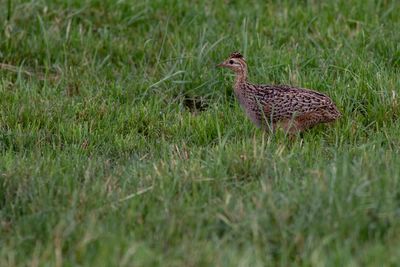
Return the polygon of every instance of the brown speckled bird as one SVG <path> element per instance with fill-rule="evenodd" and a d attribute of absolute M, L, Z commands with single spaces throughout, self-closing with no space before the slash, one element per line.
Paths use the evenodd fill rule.
<path fill-rule="evenodd" d="M 247 81 L 247 66 L 244 58 L 239 52 L 233 52 L 230 57 L 218 66 L 228 68 L 234 71 L 236 75 L 234 90 L 236 96 L 249 117 L 257 126 L 264 127 L 275 130 L 277 126 L 282 128 L 287 133 L 292 135 L 312 127 L 320 123 L 326 123 L 334 121 L 341 116 L 341 115 L 334 103 L 329 97 L 321 93 L 307 89 L 299 88 L 283 85 L 255 85 Z"/>

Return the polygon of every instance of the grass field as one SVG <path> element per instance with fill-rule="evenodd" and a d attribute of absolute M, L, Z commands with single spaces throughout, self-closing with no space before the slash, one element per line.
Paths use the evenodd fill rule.
<path fill-rule="evenodd" d="M 400 4 L 397 0 L 333 1 L 218 1 L 138 0 L 132 1 L 0 0 L 0 266 L 398 266 L 400 259 Z M 236 49 L 246 56 L 252 82 L 288 84 L 315 89 L 331 96 L 344 115 L 336 124 L 314 128 L 292 142 L 281 133 L 270 135 L 253 126 L 239 106 L 232 93 L 232 73 L 214 67 Z"/>

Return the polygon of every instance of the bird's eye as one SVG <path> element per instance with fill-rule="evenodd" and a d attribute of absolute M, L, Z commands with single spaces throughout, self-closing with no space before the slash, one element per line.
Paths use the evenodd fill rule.
<path fill-rule="evenodd" d="M 233 64 L 234 62 L 235 61 L 231 60 L 230 59 L 229 64 Z"/>

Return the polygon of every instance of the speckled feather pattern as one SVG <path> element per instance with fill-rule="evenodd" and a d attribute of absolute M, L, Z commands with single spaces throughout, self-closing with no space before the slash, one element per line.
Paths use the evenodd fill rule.
<path fill-rule="evenodd" d="M 238 53 L 233 53 L 221 66 L 230 68 L 236 72 L 236 79 L 234 87 L 235 94 L 250 119 L 258 126 L 266 126 L 274 128 L 278 125 L 288 132 L 293 133 L 305 130 L 312 127 L 317 124 L 331 122 L 340 117 L 341 115 L 334 103 L 327 95 L 312 90 L 282 85 L 257 85 L 247 82 L 247 66 L 242 56 Z"/>
<path fill-rule="evenodd" d="M 249 111 L 248 113 L 253 121 L 260 125 L 262 120 L 266 120 L 275 123 L 287 119 L 291 119 L 312 112 L 320 112 L 320 122 L 326 122 L 331 121 L 341 115 L 329 97 L 321 93 L 306 89 L 291 87 L 283 85 L 271 86 L 273 85 L 256 85 L 248 83 L 241 83 L 235 90 L 236 95 L 244 109 Z"/>

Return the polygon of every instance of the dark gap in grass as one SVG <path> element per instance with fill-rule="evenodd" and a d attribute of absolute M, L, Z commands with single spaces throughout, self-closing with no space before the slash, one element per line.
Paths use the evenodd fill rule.
<path fill-rule="evenodd" d="M 190 96 L 184 95 L 183 98 L 182 103 L 186 109 L 187 108 L 191 113 L 196 113 L 203 112 L 208 109 L 209 106 L 208 101 L 205 97 L 201 96 Z"/>
<path fill-rule="evenodd" d="M 149 122 L 145 121 L 146 120 L 142 120 L 140 121 L 139 121 L 136 127 L 137 128 L 137 132 L 142 135 L 146 137 L 149 137 L 150 136 L 149 127 L 148 128 Z"/>

